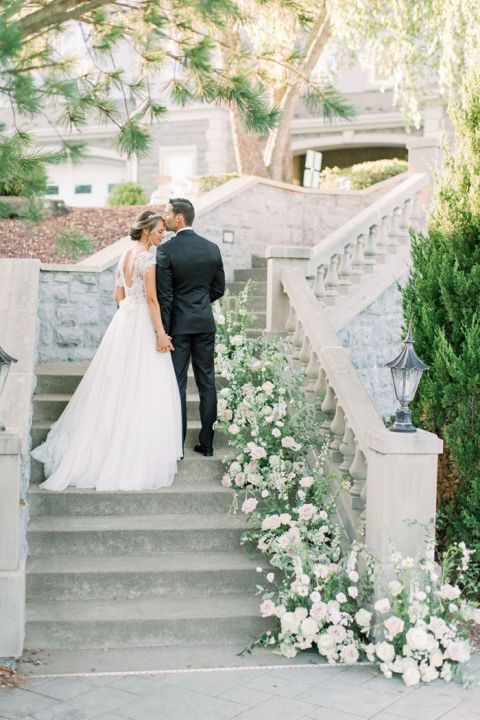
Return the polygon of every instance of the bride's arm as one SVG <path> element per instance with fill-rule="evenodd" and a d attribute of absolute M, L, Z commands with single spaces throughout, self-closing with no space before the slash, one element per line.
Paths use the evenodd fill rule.
<path fill-rule="evenodd" d="M 157 338 L 156 346 L 157 350 L 172 350 L 173 347 L 170 341 L 170 337 L 165 333 L 161 318 L 160 307 L 157 296 L 156 287 L 156 269 L 154 264 L 143 274 L 146 300 L 148 304 L 153 325 Z"/>
<path fill-rule="evenodd" d="M 114 301 L 117 305 L 121 301 L 125 299 L 126 295 L 120 270 L 124 255 L 122 255 L 118 265 L 115 277 L 114 297 Z"/>

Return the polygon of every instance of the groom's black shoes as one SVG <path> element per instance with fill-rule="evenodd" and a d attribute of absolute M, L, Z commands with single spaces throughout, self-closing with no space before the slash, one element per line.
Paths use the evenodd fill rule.
<path fill-rule="evenodd" d="M 200 453 L 202 453 L 204 456 L 209 457 L 213 456 L 213 449 L 208 449 L 199 444 L 198 444 L 194 446 L 194 451 Z"/>

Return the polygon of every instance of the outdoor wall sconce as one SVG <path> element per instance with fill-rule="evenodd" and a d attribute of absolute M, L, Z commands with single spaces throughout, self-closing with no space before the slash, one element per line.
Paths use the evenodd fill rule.
<path fill-rule="evenodd" d="M 410 324 L 403 348 L 398 356 L 392 361 L 386 364 L 391 370 L 396 397 L 401 406 L 396 410 L 396 417 L 395 421 L 389 430 L 395 432 L 416 432 L 416 427 L 412 424 L 411 411 L 408 406 L 414 398 L 422 376 L 423 372 L 430 367 L 421 361 L 414 350 L 413 343 L 412 328 Z"/>
<path fill-rule="evenodd" d="M 227 230 L 223 230 L 223 243 L 228 244 L 233 244 L 234 242 L 235 236 L 234 231 Z"/>
<path fill-rule="evenodd" d="M 17 362 L 17 360 L 10 356 L 0 347 L 0 397 L 1 395 L 12 363 Z M 4 425 L 0 421 L 0 432 L 7 430 Z"/>

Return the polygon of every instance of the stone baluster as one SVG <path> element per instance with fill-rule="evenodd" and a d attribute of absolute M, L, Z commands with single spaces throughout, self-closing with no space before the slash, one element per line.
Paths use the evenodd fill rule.
<path fill-rule="evenodd" d="M 367 488 L 368 486 L 366 481 L 365 481 L 362 488 L 360 495 L 360 502 L 363 507 L 363 508 L 360 515 L 360 519 L 362 522 L 366 520 L 366 512 L 367 492 Z"/>
<path fill-rule="evenodd" d="M 363 233 L 357 236 L 357 240 L 355 244 L 352 266 L 352 279 L 356 282 L 360 282 L 363 275 L 365 271 L 365 260 L 364 253 L 365 237 Z"/>
<path fill-rule="evenodd" d="M 334 302 L 336 297 L 338 296 L 339 279 L 338 274 L 338 263 L 339 257 L 335 254 L 330 258 L 330 262 L 328 266 L 328 269 L 325 282 L 326 286 L 326 295 L 330 300 L 330 302 Z"/>
<path fill-rule="evenodd" d="M 389 242 L 389 247 L 395 248 L 390 252 L 396 252 L 399 245 L 400 235 L 400 230 L 399 226 L 401 215 L 401 208 L 395 207 L 390 217 Z"/>
<path fill-rule="evenodd" d="M 315 395 L 322 400 L 325 398 L 327 390 L 328 385 L 327 383 L 326 374 L 324 370 L 320 368 L 318 376 L 313 389 Z"/>
<path fill-rule="evenodd" d="M 341 264 L 339 272 L 339 278 L 340 292 L 344 293 L 348 292 L 352 284 L 352 268 L 351 264 L 352 246 L 350 243 L 345 248 L 344 252 L 342 256 Z"/>
<path fill-rule="evenodd" d="M 336 411 L 337 401 L 333 389 L 329 383 L 328 385 L 328 380 L 326 380 L 327 385 L 324 399 L 321 405 L 321 410 L 324 416 L 324 420 L 320 427 L 322 433 L 329 434 L 331 425 Z"/>
<path fill-rule="evenodd" d="M 290 306 L 288 317 L 285 326 L 286 331 L 291 335 L 295 332 L 296 326 L 296 314 L 294 309 L 293 306 Z"/>
<path fill-rule="evenodd" d="M 400 242 L 403 244 L 408 244 L 409 240 L 410 212 L 412 203 L 410 199 L 407 198 L 404 202 L 401 211 L 401 216 L 399 225 L 400 233 Z"/>
<path fill-rule="evenodd" d="M 325 279 L 327 271 L 327 266 L 323 264 L 318 266 L 313 290 L 315 295 L 322 304 L 328 302 L 327 294 L 325 284 Z"/>
<path fill-rule="evenodd" d="M 339 469 L 343 476 L 345 476 L 350 481 L 351 479 L 349 471 L 353 461 L 355 453 L 354 434 L 346 422 L 343 438 L 339 446 L 339 450 L 343 457 L 343 461 L 340 465 Z"/>
<path fill-rule="evenodd" d="M 295 360 L 299 360 L 299 355 L 303 344 L 304 334 L 303 326 L 299 320 L 297 320 L 295 331 L 292 338 L 292 358 Z"/>
<path fill-rule="evenodd" d="M 355 438 L 355 452 L 353 460 L 349 470 L 349 473 L 353 481 L 350 491 L 352 506 L 352 510 L 362 510 L 363 506 L 361 500 L 361 492 L 367 477 L 367 465 L 365 456 L 358 446 L 358 442 Z"/>
<path fill-rule="evenodd" d="M 311 344 L 309 339 L 304 332 L 303 335 L 303 341 L 301 349 L 298 356 L 302 366 L 306 367 L 310 361 L 311 349 Z"/>
<path fill-rule="evenodd" d="M 311 350 L 309 362 L 306 368 L 305 372 L 307 383 L 307 388 L 306 388 L 308 392 L 314 392 L 315 390 L 316 383 L 318 379 L 320 371 L 320 367 L 318 359 L 316 353 Z"/>
<path fill-rule="evenodd" d="M 333 438 L 330 444 L 330 457 L 333 463 L 341 463 L 343 459 L 343 455 L 340 451 L 340 446 L 342 442 L 345 430 L 345 420 L 344 411 L 337 402 L 335 415 L 330 426 L 330 432 L 333 433 Z"/>
<path fill-rule="evenodd" d="M 424 209 L 422 199 L 422 191 L 417 191 L 414 196 L 410 216 L 410 223 L 416 227 L 422 227 L 425 217 Z"/>
<path fill-rule="evenodd" d="M 381 218 L 377 240 L 377 252 L 378 252 L 384 255 L 388 254 L 390 252 L 388 234 L 389 218 L 386 214 Z"/>
<path fill-rule="evenodd" d="M 378 255 L 376 243 L 378 231 L 378 227 L 375 223 L 369 228 L 369 232 L 367 242 L 367 246 L 365 252 L 365 272 L 373 272 L 375 265 L 377 261 L 377 255 Z"/>

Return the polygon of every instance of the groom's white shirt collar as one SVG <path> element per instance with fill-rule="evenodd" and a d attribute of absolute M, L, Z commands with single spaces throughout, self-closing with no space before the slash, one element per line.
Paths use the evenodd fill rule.
<path fill-rule="evenodd" d="M 191 230 L 193 229 L 192 226 L 186 226 L 182 228 L 181 228 L 176 232 L 176 236 L 181 232 L 185 230 Z"/>

